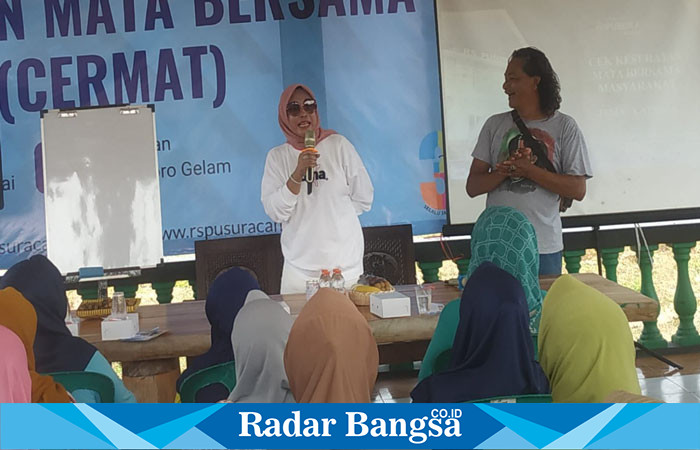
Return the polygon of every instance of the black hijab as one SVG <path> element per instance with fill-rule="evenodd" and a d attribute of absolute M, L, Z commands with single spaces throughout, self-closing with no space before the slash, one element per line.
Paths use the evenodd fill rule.
<path fill-rule="evenodd" d="M 205 312 L 208 320 L 211 325 L 211 348 L 203 354 L 192 359 L 186 370 L 182 373 L 177 381 L 176 386 L 179 393 L 182 382 L 197 371 L 219 364 L 234 360 L 231 338 L 234 320 L 245 302 L 248 293 L 252 290 L 259 290 L 260 286 L 251 274 L 240 268 L 234 267 L 218 275 L 209 288 L 205 306 Z M 222 392 L 210 397 L 205 395 L 206 398 L 196 397 L 197 402 L 214 402 L 227 397 L 229 392 Z M 223 397 L 213 398 L 222 395 Z"/>
<path fill-rule="evenodd" d="M 34 350 L 37 373 L 47 373 L 65 371 L 83 371 L 97 350 L 95 347 L 78 337 L 73 337 L 65 324 L 68 304 L 62 277 L 57 267 L 42 255 L 37 255 L 13 265 L 0 280 L 0 288 L 13 287 L 23 295 L 33 306 L 37 315 L 37 329 Z"/>
<path fill-rule="evenodd" d="M 525 292 L 517 279 L 489 261 L 479 266 L 468 280 L 462 295 L 459 314 L 460 318 L 453 345 L 449 369 L 426 378 L 419 383 L 410 394 L 414 402 L 432 402 L 439 403 L 471 401 L 490 397 L 529 394 L 544 394 L 549 392 L 549 385 L 542 369 L 534 357 L 534 348 L 529 327 L 529 315 Z"/>

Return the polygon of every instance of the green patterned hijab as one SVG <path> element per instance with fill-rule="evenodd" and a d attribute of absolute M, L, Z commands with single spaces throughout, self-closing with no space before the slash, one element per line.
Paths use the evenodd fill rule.
<path fill-rule="evenodd" d="M 538 245 L 534 227 L 523 213 L 511 207 L 496 206 L 487 208 L 479 217 L 474 227 L 471 237 L 471 257 L 467 275 L 470 276 L 483 262 L 491 262 L 512 275 L 519 280 L 525 290 L 530 316 L 530 329 L 533 334 L 538 332 L 543 294 L 539 282 L 539 260 Z"/>

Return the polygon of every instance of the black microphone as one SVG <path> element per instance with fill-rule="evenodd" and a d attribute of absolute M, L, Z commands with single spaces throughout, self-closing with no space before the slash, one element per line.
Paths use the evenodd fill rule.
<path fill-rule="evenodd" d="M 309 151 L 318 152 L 315 148 L 316 143 L 315 130 L 308 130 L 305 132 L 304 147 L 305 147 L 303 151 Z M 313 176 L 313 167 L 308 167 L 306 173 L 307 189 L 307 193 L 309 196 L 312 192 Z"/>

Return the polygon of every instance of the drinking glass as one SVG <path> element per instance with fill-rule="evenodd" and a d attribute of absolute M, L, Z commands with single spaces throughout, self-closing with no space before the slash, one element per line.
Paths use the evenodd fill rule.
<path fill-rule="evenodd" d="M 112 299 L 112 318 L 117 319 L 127 319 L 127 309 L 125 300 L 123 292 L 114 292 Z"/>
<path fill-rule="evenodd" d="M 306 283 L 306 299 L 307 301 L 319 290 L 320 286 L 319 280 L 307 280 Z"/>
<path fill-rule="evenodd" d="M 431 306 L 432 289 L 427 289 L 421 286 L 417 286 L 415 289 L 417 306 L 419 314 L 426 314 L 430 312 Z"/>

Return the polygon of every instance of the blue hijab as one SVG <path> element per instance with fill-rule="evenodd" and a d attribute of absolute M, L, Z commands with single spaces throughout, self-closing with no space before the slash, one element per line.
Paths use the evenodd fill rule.
<path fill-rule="evenodd" d="M 525 292 L 517 279 L 492 263 L 486 261 L 476 269 L 467 281 L 460 304 L 460 318 L 454 341 L 449 370 L 432 375 L 420 382 L 410 394 L 414 402 L 463 402 L 498 396 L 529 394 L 542 394 L 550 392 L 548 382 L 539 364 L 535 361 L 534 351 L 529 325 L 529 314 Z"/>
<path fill-rule="evenodd" d="M 205 312 L 208 320 L 211 325 L 211 347 L 207 352 L 192 359 L 187 368 L 177 380 L 177 389 L 180 390 L 181 383 L 188 377 L 198 371 L 221 363 L 233 361 L 234 357 L 231 339 L 234 320 L 245 302 L 248 293 L 252 290 L 260 290 L 259 284 L 250 273 L 238 267 L 234 267 L 222 273 L 214 280 L 209 289 L 205 305 Z M 221 399 L 201 399 L 196 397 L 197 401 L 207 402 L 220 400 L 228 396 L 227 390 Z"/>
<path fill-rule="evenodd" d="M 65 324 L 68 305 L 63 279 L 57 267 L 43 255 L 36 255 L 12 266 L 0 280 L 0 288 L 13 287 L 23 295 L 33 306 L 37 315 L 37 327 L 36 338 L 33 346 L 37 372 L 44 373 L 67 371 L 83 371 L 90 361 L 97 349 L 79 337 L 73 337 Z"/>

